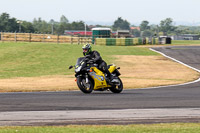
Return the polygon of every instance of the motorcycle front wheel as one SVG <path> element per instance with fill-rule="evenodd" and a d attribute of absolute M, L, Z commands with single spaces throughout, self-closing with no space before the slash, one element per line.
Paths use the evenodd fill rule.
<path fill-rule="evenodd" d="M 92 81 L 90 80 L 92 79 L 88 79 L 88 83 L 86 83 L 86 79 L 83 77 L 78 77 L 77 80 L 77 84 L 80 90 L 84 93 L 91 93 L 93 90 L 94 86 Z"/>
<path fill-rule="evenodd" d="M 118 78 L 120 82 L 120 84 L 118 85 L 113 86 L 109 88 L 111 92 L 115 93 L 119 93 L 122 92 L 123 88 L 123 84 L 120 78 L 118 76 Z"/>

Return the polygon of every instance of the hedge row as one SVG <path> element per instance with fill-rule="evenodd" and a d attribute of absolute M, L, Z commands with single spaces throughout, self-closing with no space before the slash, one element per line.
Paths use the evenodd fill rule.
<path fill-rule="evenodd" d="M 95 44 L 98 45 L 116 46 L 128 46 L 139 45 L 154 44 L 159 44 L 158 39 L 159 38 L 96 38 L 96 40 Z"/>

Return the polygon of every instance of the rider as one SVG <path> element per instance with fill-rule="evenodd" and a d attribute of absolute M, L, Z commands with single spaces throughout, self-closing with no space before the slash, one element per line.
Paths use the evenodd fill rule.
<path fill-rule="evenodd" d="M 110 80 L 110 82 L 113 78 L 111 74 L 108 69 L 106 62 L 103 60 L 102 59 L 99 53 L 100 52 L 94 51 L 92 51 L 92 46 L 89 44 L 87 44 L 82 47 L 83 51 L 83 55 L 86 56 L 86 55 L 90 57 L 97 65 L 98 63 L 98 68 L 102 71 L 107 74 L 107 75 Z"/>

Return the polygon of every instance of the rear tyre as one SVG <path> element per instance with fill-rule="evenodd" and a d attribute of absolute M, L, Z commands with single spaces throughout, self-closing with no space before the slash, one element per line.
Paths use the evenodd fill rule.
<path fill-rule="evenodd" d="M 120 80 L 120 85 L 116 85 L 109 88 L 111 92 L 115 93 L 119 93 L 122 92 L 123 88 L 123 84 L 120 78 L 118 76 L 119 82 Z"/>
<path fill-rule="evenodd" d="M 87 84 L 85 78 L 81 77 L 78 77 L 77 80 L 77 84 L 80 90 L 84 93 L 91 93 L 93 90 L 94 86 L 92 81 L 90 80 L 92 79 L 88 79 L 88 83 Z"/>

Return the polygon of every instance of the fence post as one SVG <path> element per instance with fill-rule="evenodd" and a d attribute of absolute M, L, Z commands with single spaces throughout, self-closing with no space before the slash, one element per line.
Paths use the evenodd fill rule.
<path fill-rule="evenodd" d="M 88 43 L 90 43 L 90 38 L 88 36 L 87 41 L 88 39 Z"/>
<path fill-rule="evenodd" d="M 80 37 L 78 37 L 78 46 L 80 43 Z"/>
<path fill-rule="evenodd" d="M 43 37 L 42 42 L 45 42 L 45 34 L 43 32 Z"/>
<path fill-rule="evenodd" d="M 33 34 L 29 33 L 29 42 L 31 42 L 31 35 Z"/>
<path fill-rule="evenodd" d="M 1 37 L 3 43 L 4 40 L 4 32 L 2 32 Z"/>
<path fill-rule="evenodd" d="M 16 36 L 17 33 L 15 31 L 15 44 L 17 41 L 17 34 Z"/>
<path fill-rule="evenodd" d="M 73 37 L 71 37 L 71 44 L 73 44 Z"/>
<path fill-rule="evenodd" d="M 57 35 L 57 43 L 59 43 L 59 35 Z"/>
<path fill-rule="evenodd" d="M 92 38 L 90 38 L 90 42 L 92 45 Z"/>
<path fill-rule="evenodd" d="M 90 41 L 88 37 L 87 39 L 87 43 L 90 43 Z"/>

